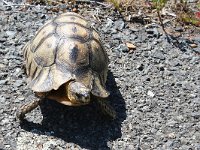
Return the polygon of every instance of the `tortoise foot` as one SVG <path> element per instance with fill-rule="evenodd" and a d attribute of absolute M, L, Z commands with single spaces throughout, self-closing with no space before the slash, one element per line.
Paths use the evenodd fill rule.
<path fill-rule="evenodd" d="M 25 113 L 21 110 L 23 109 L 19 108 L 16 113 L 16 115 L 17 119 L 22 120 L 24 119 L 25 115 Z"/>
<path fill-rule="evenodd" d="M 16 113 L 16 117 L 20 120 L 23 120 L 25 116 L 25 114 L 31 111 L 37 107 L 38 106 L 39 106 L 42 100 L 43 99 L 37 99 L 39 100 L 34 100 L 31 102 L 23 105 L 19 108 L 18 109 Z"/>
<path fill-rule="evenodd" d="M 113 107 L 108 104 L 107 101 L 100 99 L 98 100 L 97 101 L 97 102 L 100 107 L 103 114 L 104 114 L 113 120 L 116 119 L 116 112 L 113 108 Z"/>

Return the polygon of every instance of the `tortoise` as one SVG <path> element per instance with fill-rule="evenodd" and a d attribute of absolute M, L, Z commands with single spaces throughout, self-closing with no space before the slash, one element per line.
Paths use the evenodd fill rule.
<path fill-rule="evenodd" d="M 27 86 L 36 94 L 32 97 L 31 102 L 23 105 L 17 110 L 17 116 L 20 120 L 24 119 L 26 113 L 30 112 L 35 108 L 40 105 L 43 100 L 48 99 L 54 100 L 62 104 L 70 106 L 79 106 L 88 104 L 95 101 L 98 105 L 104 114 L 115 120 L 116 116 L 116 111 L 108 104 L 107 100 L 110 93 L 106 89 L 106 83 L 108 68 L 108 62 L 109 62 L 107 54 L 102 44 L 100 37 L 97 32 L 89 23 L 89 22 L 80 15 L 72 12 L 64 13 L 46 22 L 36 33 L 33 39 L 27 42 L 23 48 L 23 53 L 25 61 L 25 69 L 28 77 L 27 82 L 28 82 Z"/>

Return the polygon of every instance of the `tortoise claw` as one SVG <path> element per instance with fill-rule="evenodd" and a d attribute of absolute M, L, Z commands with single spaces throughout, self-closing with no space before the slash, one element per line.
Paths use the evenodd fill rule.
<path fill-rule="evenodd" d="M 22 112 L 21 109 L 18 109 L 16 113 L 16 118 L 20 120 L 23 120 L 25 116 L 25 113 Z"/>

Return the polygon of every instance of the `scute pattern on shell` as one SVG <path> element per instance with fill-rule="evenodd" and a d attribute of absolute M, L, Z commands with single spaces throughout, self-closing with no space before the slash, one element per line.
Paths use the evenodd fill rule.
<path fill-rule="evenodd" d="M 70 80 L 74 80 L 79 81 L 84 84 L 89 88 L 94 95 L 103 97 L 107 97 L 109 94 L 105 89 L 105 84 L 107 76 L 108 57 L 105 51 L 102 46 L 99 35 L 88 23 L 83 17 L 75 13 L 65 13 L 49 21 L 45 24 L 42 27 L 36 34 L 34 38 L 24 46 L 24 54 L 26 65 L 26 70 L 28 77 L 29 87 L 36 92 L 46 92 L 52 90 L 56 90 L 63 84 Z"/>

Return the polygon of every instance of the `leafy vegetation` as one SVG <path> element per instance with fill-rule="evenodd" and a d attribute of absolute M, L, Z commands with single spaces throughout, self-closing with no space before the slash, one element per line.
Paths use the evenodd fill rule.
<path fill-rule="evenodd" d="M 200 26 L 200 3 L 197 4 L 198 10 L 197 12 L 192 12 L 194 11 L 190 9 L 187 1 L 185 0 L 181 0 L 178 2 L 175 0 L 173 6 L 167 6 L 172 8 L 177 17 L 177 20 L 183 23 L 191 24 L 193 25 Z M 170 2 L 170 0 L 152 0 L 150 1 L 140 0 L 140 2 L 147 3 L 149 3 L 151 11 L 155 9 L 158 15 L 159 19 L 159 20 L 161 23 L 161 25 L 163 25 L 161 12 L 163 8 L 165 8 L 166 7 L 168 2 Z M 136 1 L 132 0 L 106 0 L 109 2 L 113 4 L 116 9 L 120 12 L 125 11 L 127 11 L 127 7 L 131 8 L 130 6 L 131 4 L 132 8 L 133 8 Z"/>
<path fill-rule="evenodd" d="M 154 7 L 159 11 L 161 11 L 163 7 L 165 7 L 166 4 L 168 0 L 152 0 L 153 4 Z"/>
<path fill-rule="evenodd" d="M 108 2 L 112 3 L 116 9 L 120 12 L 122 12 L 124 10 L 128 11 L 132 9 L 134 6 L 134 2 L 135 4 L 136 0 L 105 0 Z"/>

